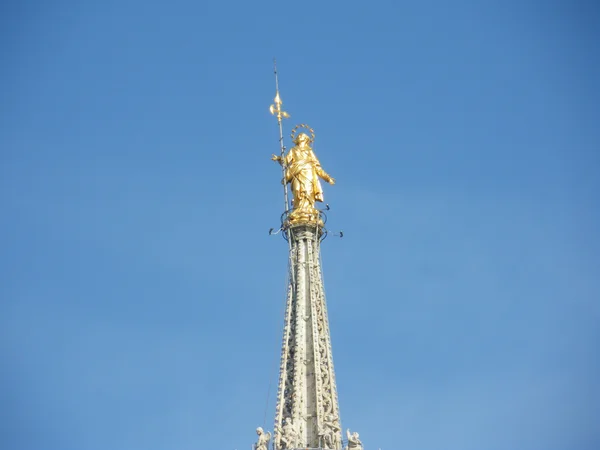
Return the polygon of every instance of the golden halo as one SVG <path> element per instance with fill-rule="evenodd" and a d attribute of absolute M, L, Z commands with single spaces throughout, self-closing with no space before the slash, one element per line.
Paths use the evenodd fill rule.
<path fill-rule="evenodd" d="M 305 124 L 299 124 L 294 127 L 290 135 L 293 142 L 295 142 L 295 137 L 297 132 L 299 128 L 303 128 L 308 130 L 311 134 L 310 141 L 311 145 L 314 141 L 315 137 L 314 131 L 309 125 Z"/>

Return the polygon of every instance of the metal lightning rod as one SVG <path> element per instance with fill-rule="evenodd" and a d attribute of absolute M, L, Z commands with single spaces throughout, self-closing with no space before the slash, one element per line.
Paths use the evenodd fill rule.
<path fill-rule="evenodd" d="M 276 65 L 276 59 L 274 59 L 274 71 L 276 87 L 276 95 L 274 101 L 275 103 L 270 106 L 270 112 L 277 117 L 279 130 L 280 154 L 278 159 L 282 168 L 282 181 L 284 188 L 285 213 L 289 212 L 288 191 L 287 184 L 285 181 L 285 173 L 286 169 L 284 156 L 285 152 L 285 147 L 283 139 L 282 120 L 284 118 L 290 118 L 289 114 L 281 109 L 282 101 L 279 94 L 278 81 L 278 75 Z"/>

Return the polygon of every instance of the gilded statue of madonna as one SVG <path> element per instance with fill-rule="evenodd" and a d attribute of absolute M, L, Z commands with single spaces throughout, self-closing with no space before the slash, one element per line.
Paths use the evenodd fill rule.
<path fill-rule="evenodd" d="M 295 145 L 284 157 L 273 155 L 272 160 L 280 162 L 285 169 L 282 183 L 289 183 L 293 194 L 292 209 L 288 217 L 291 223 L 306 222 L 315 222 L 318 218 L 319 214 L 315 206 L 315 202 L 323 202 L 323 192 L 319 178 L 323 179 L 331 185 L 335 184 L 335 179 L 325 172 L 322 168 L 310 145 L 313 141 L 306 133 L 299 133 L 293 140 Z"/>

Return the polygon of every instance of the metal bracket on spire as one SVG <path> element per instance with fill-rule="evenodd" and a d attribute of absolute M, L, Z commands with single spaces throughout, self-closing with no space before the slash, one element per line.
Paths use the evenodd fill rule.
<path fill-rule="evenodd" d="M 325 208 L 323 209 L 319 209 L 319 216 L 324 225 L 327 221 L 327 216 L 325 212 L 325 211 L 329 211 L 331 208 L 329 204 L 325 204 Z M 321 241 L 322 241 L 329 235 L 330 231 L 326 228 L 324 226 L 320 228 L 322 230 Z M 330 233 L 334 236 L 338 237 L 343 238 L 343 231 L 339 230 L 341 231 Z"/>
<path fill-rule="evenodd" d="M 269 233 L 269 235 L 275 235 L 279 233 L 283 230 L 283 227 L 281 227 L 276 231 L 274 233 L 274 228 L 270 228 Z"/>
<path fill-rule="evenodd" d="M 322 232 L 322 234 L 320 240 L 322 241 L 331 233 L 325 228 L 321 228 Z M 332 235 L 336 237 L 343 238 L 344 234 L 341 230 L 337 232 L 331 232 Z"/>

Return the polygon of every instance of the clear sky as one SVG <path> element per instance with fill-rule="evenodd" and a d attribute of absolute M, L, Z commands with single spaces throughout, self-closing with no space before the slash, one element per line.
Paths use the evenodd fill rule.
<path fill-rule="evenodd" d="M 325 187 L 330 231 L 344 230 L 344 239 L 330 237 L 323 243 L 323 263 L 343 426 L 359 432 L 367 450 L 597 450 L 600 446 L 600 179 L 600 56 L 599 5 L 592 1 L 263 2 L 170 0 L 22 1 L 0 6 L 0 274 L 0 447 L 7 450 L 249 450 L 259 425 L 272 430 L 285 291 L 287 245 L 267 230 L 278 225 L 283 206 L 280 169 L 269 157 L 279 149 L 276 122 L 267 110 L 274 97 L 273 56 L 278 58 L 281 94 L 292 119 L 285 123 L 286 138 L 294 124 L 306 122 L 316 129 L 315 153 L 338 183 Z"/>

